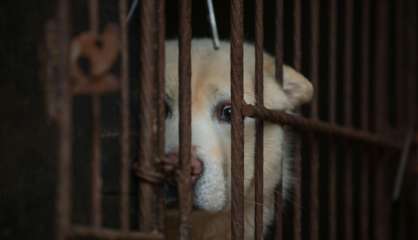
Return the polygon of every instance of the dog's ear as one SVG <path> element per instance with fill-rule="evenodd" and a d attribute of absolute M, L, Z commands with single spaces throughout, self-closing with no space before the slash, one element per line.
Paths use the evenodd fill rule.
<path fill-rule="evenodd" d="M 313 87 L 311 83 L 301 74 L 289 66 L 283 65 L 283 84 L 282 88 L 288 99 L 293 108 L 301 105 L 308 102 L 312 99 L 313 95 Z"/>

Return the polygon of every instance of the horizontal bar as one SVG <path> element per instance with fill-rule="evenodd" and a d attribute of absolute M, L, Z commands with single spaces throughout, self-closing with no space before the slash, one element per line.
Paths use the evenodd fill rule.
<path fill-rule="evenodd" d="M 270 110 L 264 107 L 257 107 L 248 104 L 244 104 L 243 109 L 243 115 L 247 117 L 258 118 L 275 123 L 290 125 L 295 127 L 300 130 L 316 132 L 349 139 L 353 141 L 359 141 L 368 144 L 400 150 L 402 149 L 402 143 L 397 142 L 368 132 L 340 126 L 332 123 L 328 123 L 323 121 L 310 119 L 285 113 L 281 111 Z M 418 145 L 418 141 L 414 140 L 414 145 Z"/>
<path fill-rule="evenodd" d="M 72 228 L 71 235 L 73 237 L 82 237 L 97 238 L 105 240 L 164 240 L 163 234 L 155 232 L 150 233 L 134 232 L 123 232 L 115 230 L 102 228 L 94 228 L 79 226 L 75 226 Z"/>
<path fill-rule="evenodd" d="M 101 94 L 105 94 L 117 92 L 120 88 L 120 84 L 116 79 L 116 78 L 111 77 L 107 77 L 109 78 L 95 79 L 95 81 L 79 84 L 72 86 L 72 94 L 75 95 L 91 95 L 95 94 L 97 95 Z"/>

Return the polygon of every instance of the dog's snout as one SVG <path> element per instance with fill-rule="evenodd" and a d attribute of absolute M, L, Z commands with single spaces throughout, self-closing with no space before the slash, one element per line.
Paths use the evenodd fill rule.
<path fill-rule="evenodd" d="M 199 178 L 203 171 L 203 162 L 199 159 L 197 155 L 196 146 L 192 146 L 191 150 L 191 154 L 190 171 L 192 183 L 195 184 L 196 182 Z M 179 155 L 178 150 L 177 150 L 169 152 L 165 156 L 165 158 L 163 162 L 162 161 L 163 166 L 163 170 L 167 173 L 172 173 L 178 168 L 179 164 Z"/>

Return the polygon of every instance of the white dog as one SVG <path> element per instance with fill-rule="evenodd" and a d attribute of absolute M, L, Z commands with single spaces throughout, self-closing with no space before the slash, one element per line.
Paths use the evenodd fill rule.
<path fill-rule="evenodd" d="M 214 50 L 210 39 L 192 40 L 192 75 L 191 79 L 192 97 L 192 163 L 191 176 L 194 187 L 194 204 L 204 211 L 197 214 L 193 220 L 193 227 L 198 230 L 193 230 L 193 240 L 200 239 L 229 239 L 227 232 L 230 225 L 227 219 L 231 201 L 230 194 L 231 176 L 230 172 L 231 162 L 230 120 L 231 114 L 230 91 L 230 46 L 228 42 L 221 42 L 219 50 Z M 277 185 L 282 183 L 284 191 L 284 198 L 291 182 L 291 175 L 288 170 L 289 163 L 291 159 L 284 130 L 281 126 L 265 122 L 264 135 L 264 194 L 263 213 L 264 233 L 274 218 L 274 192 Z M 269 54 L 264 54 L 264 103 L 267 108 L 276 110 L 289 111 L 311 100 L 313 93 L 313 88 L 309 81 L 293 69 L 287 66 L 283 66 L 283 86 L 279 85 L 274 76 L 275 70 L 274 60 Z M 179 134 L 178 123 L 179 119 L 178 100 L 178 41 L 168 41 L 166 45 L 166 103 L 167 107 L 166 130 L 166 152 L 165 167 L 169 172 L 177 162 L 177 152 L 179 145 Z M 255 134 L 255 120 L 247 118 L 245 122 L 244 142 L 245 146 L 244 158 L 245 174 L 244 184 L 245 204 L 245 239 L 253 239 L 254 235 L 254 156 Z M 254 104 L 255 100 L 254 92 L 255 66 L 254 47 L 249 44 L 244 44 L 244 99 L 246 103 Z M 283 178 L 281 174 L 281 166 L 283 166 Z"/>

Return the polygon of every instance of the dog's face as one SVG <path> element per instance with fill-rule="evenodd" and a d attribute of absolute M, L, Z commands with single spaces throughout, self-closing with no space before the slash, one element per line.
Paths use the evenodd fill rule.
<path fill-rule="evenodd" d="M 192 123 L 192 164 L 191 175 L 194 185 L 194 197 L 195 205 L 209 211 L 217 211 L 228 207 L 230 202 L 230 166 L 231 162 L 230 144 L 231 119 L 230 86 L 230 64 L 229 43 L 223 42 L 219 50 L 213 49 L 211 40 L 194 40 L 192 44 L 192 75 L 191 79 L 192 99 L 191 105 Z M 265 106 L 272 109 L 283 110 L 290 110 L 300 104 L 309 100 L 312 95 L 312 86 L 304 77 L 288 67 L 284 67 L 284 82 L 283 87 L 278 84 L 274 78 L 274 63 L 272 57 L 265 53 L 264 62 L 264 84 Z M 166 106 L 167 110 L 166 123 L 165 151 L 169 162 L 177 161 L 177 153 L 179 145 L 178 72 L 178 41 L 169 41 L 166 45 Z M 266 123 L 264 136 L 265 158 L 264 170 L 265 180 L 265 190 L 272 189 L 279 181 L 282 156 L 282 147 L 283 135 L 281 127 Z M 254 119 L 245 119 L 245 150 L 244 154 L 245 174 L 244 184 L 246 194 L 251 192 L 253 179 L 254 133 Z M 254 103 L 254 48 L 250 45 L 244 45 L 244 98 L 247 103 Z"/>

